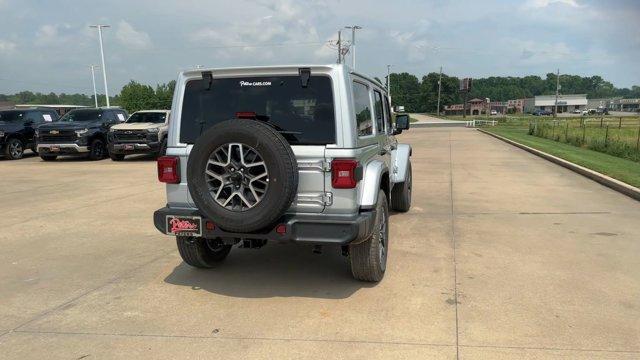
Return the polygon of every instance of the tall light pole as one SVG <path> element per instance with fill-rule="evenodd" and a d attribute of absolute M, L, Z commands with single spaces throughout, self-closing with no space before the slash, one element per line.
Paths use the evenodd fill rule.
<path fill-rule="evenodd" d="M 555 119 L 557 116 L 558 104 L 559 88 L 560 90 L 559 79 L 559 68 L 557 71 L 556 87 L 555 102 L 555 107 L 553 116 L 554 116 Z"/>
<path fill-rule="evenodd" d="M 352 25 L 354 26 L 347 26 L 344 28 L 353 30 L 352 31 L 351 41 L 352 61 L 352 67 L 355 71 L 356 65 L 356 51 L 355 34 L 356 30 L 361 29 L 362 29 L 362 27 L 357 25 Z"/>
<path fill-rule="evenodd" d="M 105 62 L 103 46 L 102 32 L 102 28 L 109 28 L 110 25 L 97 24 L 99 25 L 90 25 L 90 28 L 98 28 L 99 41 L 102 66 L 101 64 L 103 74 L 104 86 L 107 107 L 111 106 L 110 105 L 107 81 L 106 69 Z"/>
<path fill-rule="evenodd" d="M 440 116 L 440 107 L 441 89 L 442 70 L 442 67 L 440 67 L 439 77 L 438 84 L 438 91 L 437 110 L 437 116 Z"/>
<path fill-rule="evenodd" d="M 94 92 L 95 108 L 98 108 L 97 91 L 96 89 L 95 74 L 94 70 L 97 68 L 100 68 L 96 65 L 90 65 L 92 77 L 93 91 Z"/>

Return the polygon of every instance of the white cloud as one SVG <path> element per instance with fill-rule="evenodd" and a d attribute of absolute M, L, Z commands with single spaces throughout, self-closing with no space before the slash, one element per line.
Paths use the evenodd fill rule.
<path fill-rule="evenodd" d="M 323 48 L 321 39 L 311 17 L 322 17 L 322 7 L 310 12 L 292 1 L 288 0 L 278 0 L 258 3 L 271 13 L 257 17 L 249 17 L 241 21 L 219 22 L 214 26 L 203 27 L 193 32 L 187 36 L 189 41 L 204 47 L 211 47 L 217 59 L 245 58 L 239 63 L 277 62 L 285 63 L 304 58 L 308 61 L 312 61 L 315 54 L 329 60 L 329 53 Z M 298 51 L 307 47 L 316 49 L 308 52 Z"/>
<path fill-rule="evenodd" d="M 152 45 L 151 40 L 149 36 L 146 32 L 136 30 L 134 27 L 127 22 L 122 19 L 118 24 L 116 32 L 116 37 L 121 44 L 127 47 L 138 50 L 143 49 L 149 49 Z"/>
<path fill-rule="evenodd" d="M 39 27 L 35 34 L 36 38 L 35 43 L 40 46 L 45 46 L 65 44 L 72 43 L 77 44 L 79 37 L 83 35 L 81 31 L 77 27 L 75 28 L 68 24 L 63 23 L 61 24 L 45 24 Z"/>
<path fill-rule="evenodd" d="M 576 52 L 571 50 L 567 44 L 563 42 L 547 43 L 532 41 L 512 40 L 513 47 L 517 49 L 519 44 L 521 51 L 520 61 L 524 65 L 556 64 L 559 62 L 565 61 L 577 57 Z"/>
<path fill-rule="evenodd" d="M 8 40 L 4 40 L 0 39 L 0 54 L 6 54 L 11 53 L 16 49 L 17 45 L 13 42 Z"/>
<path fill-rule="evenodd" d="M 555 4 L 563 4 L 571 7 L 578 8 L 582 6 L 576 1 L 578 0 L 530 0 L 526 2 L 526 7 L 535 8 L 544 8 L 550 5 Z"/>
<path fill-rule="evenodd" d="M 429 51 L 433 50 L 434 47 L 430 45 L 426 38 L 424 36 L 412 31 L 407 32 L 395 31 L 390 31 L 388 35 L 400 48 L 404 50 L 407 55 L 407 60 L 411 62 L 420 62 L 425 60 Z"/>

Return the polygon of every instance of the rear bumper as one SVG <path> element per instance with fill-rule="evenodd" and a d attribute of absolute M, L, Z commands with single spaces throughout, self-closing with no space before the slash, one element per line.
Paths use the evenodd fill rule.
<path fill-rule="evenodd" d="M 77 154 L 90 152 L 88 146 L 81 146 L 77 144 L 72 143 L 58 144 L 50 144 L 37 144 L 37 149 L 38 153 L 45 154 Z M 53 149 L 59 149 L 59 151 L 50 151 Z"/>
<path fill-rule="evenodd" d="M 207 238 L 238 239 L 260 239 L 281 242 L 289 242 L 309 244 L 325 244 L 344 245 L 364 241 L 371 235 L 375 221 L 375 210 L 352 215 L 341 216 L 335 215 L 283 215 L 277 223 L 286 225 L 286 233 L 280 234 L 273 229 L 257 233 L 238 233 L 225 231 L 216 226 L 211 230 L 204 226 L 208 220 L 197 210 L 164 207 L 154 212 L 154 225 L 161 232 L 167 235 L 167 216 L 197 216 L 202 217 L 202 237 Z"/>

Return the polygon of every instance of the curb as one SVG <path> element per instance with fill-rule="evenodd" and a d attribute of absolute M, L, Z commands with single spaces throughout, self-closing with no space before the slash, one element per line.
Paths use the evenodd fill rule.
<path fill-rule="evenodd" d="M 450 122 L 452 123 L 444 122 L 414 122 L 410 124 L 410 127 L 462 127 L 467 126 L 465 122 L 459 121 L 461 122 Z"/>
<path fill-rule="evenodd" d="M 479 131 L 503 141 L 554 163 L 584 176 L 599 183 L 636 200 L 640 200 L 640 188 L 638 188 L 600 173 L 576 164 L 552 155 L 544 152 L 519 143 L 501 136 L 481 129 L 476 129 Z"/>

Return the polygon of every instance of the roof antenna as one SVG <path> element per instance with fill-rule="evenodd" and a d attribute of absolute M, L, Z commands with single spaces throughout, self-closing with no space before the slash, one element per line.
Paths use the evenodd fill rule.
<path fill-rule="evenodd" d="M 212 81 L 212 72 L 210 71 L 204 71 L 203 73 L 202 71 L 202 76 L 203 80 L 208 80 L 208 85 L 207 90 L 209 90 L 211 89 Z"/>
<path fill-rule="evenodd" d="M 301 86 L 304 88 L 307 88 L 310 80 L 310 68 L 299 68 L 299 74 L 301 82 Z"/>

